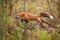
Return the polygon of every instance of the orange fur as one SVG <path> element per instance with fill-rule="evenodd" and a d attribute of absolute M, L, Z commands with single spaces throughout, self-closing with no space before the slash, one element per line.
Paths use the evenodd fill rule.
<path fill-rule="evenodd" d="M 41 14 L 39 15 L 34 14 L 26 12 L 20 12 L 22 13 L 18 13 L 17 16 L 19 16 L 27 20 L 31 20 L 39 22 L 43 27 L 43 22 L 44 22 L 50 25 L 50 24 L 46 22 L 42 19 L 42 15 Z M 40 12 L 46 16 L 52 16 L 47 12 Z"/>
<path fill-rule="evenodd" d="M 17 16 L 19 16 L 28 20 L 36 20 L 41 18 L 36 15 L 31 13 L 24 12 L 20 12 L 22 13 L 18 13 Z"/>

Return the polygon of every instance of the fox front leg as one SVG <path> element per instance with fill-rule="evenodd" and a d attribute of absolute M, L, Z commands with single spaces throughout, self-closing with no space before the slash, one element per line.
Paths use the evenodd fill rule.
<path fill-rule="evenodd" d="M 29 21 L 25 19 L 22 18 L 21 20 L 22 24 L 23 22 L 28 23 L 29 23 Z"/>

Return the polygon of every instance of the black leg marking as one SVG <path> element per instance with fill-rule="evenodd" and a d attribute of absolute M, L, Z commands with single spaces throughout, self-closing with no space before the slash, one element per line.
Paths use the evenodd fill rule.
<path fill-rule="evenodd" d="M 21 19 L 21 22 L 29 23 L 29 21 L 25 19 Z"/>

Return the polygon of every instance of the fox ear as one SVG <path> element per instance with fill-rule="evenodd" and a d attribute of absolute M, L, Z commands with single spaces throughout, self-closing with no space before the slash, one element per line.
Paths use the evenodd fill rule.
<path fill-rule="evenodd" d="M 21 14 L 24 16 L 26 14 Z"/>
<path fill-rule="evenodd" d="M 25 16 L 25 14 L 21 14 L 21 16 Z"/>
<path fill-rule="evenodd" d="M 19 13 L 15 14 L 18 16 L 22 15 L 22 16 L 26 14 L 23 13 Z"/>

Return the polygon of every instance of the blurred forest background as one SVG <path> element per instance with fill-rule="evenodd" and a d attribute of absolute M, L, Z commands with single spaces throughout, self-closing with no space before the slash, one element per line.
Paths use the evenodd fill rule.
<path fill-rule="evenodd" d="M 0 0 L 0 40 L 60 40 L 60 0 Z M 43 18 L 46 19 L 49 23 L 54 24 L 55 27 L 56 25 L 57 29 L 51 27 L 45 28 L 41 30 L 39 30 L 39 26 L 37 25 L 38 23 L 34 21 L 30 21 L 30 23 L 28 24 L 23 23 L 19 20 L 21 19 L 17 20 L 19 22 L 16 22 L 15 15 L 19 12 L 24 12 L 22 11 L 30 12 L 34 14 L 39 14 L 40 12 L 44 12 L 45 11 L 49 12 L 54 16 L 54 20 L 51 20 L 47 18 Z M 47 27 L 48 25 L 44 23 L 44 26 Z M 23 29 L 25 28 L 26 28 L 24 32 Z M 18 23 L 18 26 L 15 24 Z"/>

